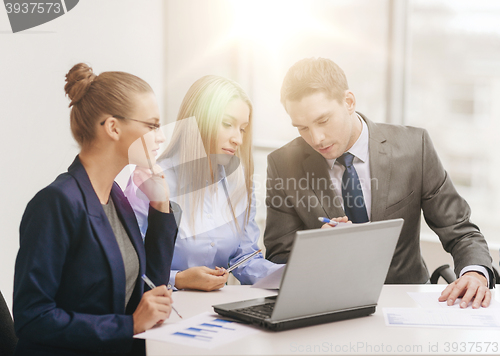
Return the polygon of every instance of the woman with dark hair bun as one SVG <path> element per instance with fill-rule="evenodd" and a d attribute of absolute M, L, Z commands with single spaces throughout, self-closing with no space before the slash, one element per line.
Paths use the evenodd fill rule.
<path fill-rule="evenodd" d="M 174 213 L 177 208 L 169 203 L 169 189 L 155 161 L 155 156 L 160 144 L 165 139 L 159 128 L 159 110 L 152 88 L 140 78 L 124 72 L 104 72 L 96 76 L 88 65 L 81 63 L 74 66 L 66 76 L 65 90 L 71 101 L 71 131 L 81 149 L 68 171 L 58 176 L 55 181 L 35 195 L 26 208 L 20 227 L 20 246 L 15 267 L 13 311 L 16 331 L 19 339 L 15 355 L 90 355 L 121 354 L 138 355 L 146 353 L 143 340 L 133 339 L 133 335 L 145 331 L 169 317 L 171 309 L 171 291 L 167 289 L 177 227 Z M 134 177 L 141 190 L 150 200 L 148 221 L 149 227 L 143 242 L 133 211 L 114 178 L 130 162 L 139 167 Z M 143 273 L 147 275 L 158 287 L 144 293 Z"/>

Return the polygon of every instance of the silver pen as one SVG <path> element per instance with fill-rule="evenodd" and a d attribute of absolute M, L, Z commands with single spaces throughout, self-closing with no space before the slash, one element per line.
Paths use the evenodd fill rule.
<path fill-rule="evenodd" d="M 236 268 L 243 264 L 256 255 L 260 252 L 261 252 L 261 249 L 258 249 L 260 250 L 254 252 L 244 259 L 235 264 L 231 266 L 226 270 L 228 273 L 232 271 Z"/>
<path fill-rule="evenodd" d="M 144 274 L 141 277 L 144 282 L 152 289 L 156 288 L 155 284 Z M 183 317 L 179 314 L 179 313 L 175 308 L 175 307 L 171 305 L 172 310 L 181 318 Z"/>

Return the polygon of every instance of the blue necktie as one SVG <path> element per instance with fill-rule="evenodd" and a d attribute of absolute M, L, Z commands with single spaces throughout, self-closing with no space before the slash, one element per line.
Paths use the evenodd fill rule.
<path fill-rule="evenodd" d="M 361 185 L 356 171 L 353 165 L 354 156 L 350 153 L 346 152 L 336 160 L 346 168 L 342 178 L 342 195 L 344 203 L 344 210 L 348 219 L 354 223 L 363 223 L 369 221 L 366 208 Z"/>

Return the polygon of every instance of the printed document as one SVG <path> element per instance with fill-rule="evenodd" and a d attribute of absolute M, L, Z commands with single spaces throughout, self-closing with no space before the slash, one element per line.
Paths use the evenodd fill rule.
<path fill-rule="evenodd" d="M 165 324 L 134 336 L 136 338 L 149 339 L 208 349 L 225 344 L 262 331 L 257 328 L 226 318 L 225 318 L 211 312 L 207 312 L 174 324 Z"/>
<path fill-rule="evenodd" d="M 452 308 L 448 309 L 442 308 L 383 308 L 385 322 L 387 326 L 414 327 L 454 328 L 500 328 L 500 314 L 497 309 L 484 308 L 475 310 L 471 309 L 462 309 Z"/>

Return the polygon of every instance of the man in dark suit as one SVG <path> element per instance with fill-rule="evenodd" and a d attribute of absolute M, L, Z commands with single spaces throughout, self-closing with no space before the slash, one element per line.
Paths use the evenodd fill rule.
<path fill-rule="evenodd" d="M 458 296 L 463 296 L 462 308 L 473 299 L 473 307 L 488 306 L 491 299 L 489 288 L 494 284 L 491 261 L 486 241 L 476 225 L 470 221 L 470 208 L 464 199 L 458 194 L 437 156 L 427 131 L 417 128 L 375 123 L 355 111 L 356 100 L 353 92 L 349 90 L 344 72 L 331 59 L 303 59 L 291 67 L 285 77 L 281 91 L 281 102 L 301 136 L 268 156 L 267 198 L 267 218 L 264 239 L 268 260 L 286 264 L 295 231 L 323 227 L 318 217 L 338 218 L 345 215 L 354 223 L 401 218 L 405 221 L 385 283 L 427 283 L 430 276 L 421 255 L 419 239 L 421 210 L 428 225 L 439 237 L 445 250 L 452 254 L 458 279 L 444 290 L 439 300 L 453 304 Z"/>

